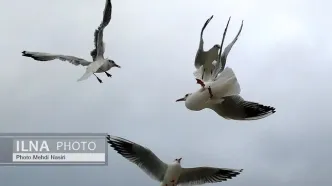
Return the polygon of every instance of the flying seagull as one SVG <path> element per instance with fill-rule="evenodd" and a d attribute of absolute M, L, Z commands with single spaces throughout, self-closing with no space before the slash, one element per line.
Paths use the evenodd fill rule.
<path fill-rule="evenodd" d="M 78 81 L 84 80 L 88 78 L 93 74 L 101 84 L 102 80 L 94 73 L 105 73 L 109 77 L 113 76 L 106 71 L 110 70 L 113 67 L 122 68 L 114 62 L 116 61 L 104 57 L 105 45 L 103 41 L 103 32 L 104 28 L 108 25 L 111 19 L 112 7 L 111 0 L 106 0 L 105 6 L 103 14 L 103 19 L 101 23 L 94 33 L 94 49 L 90 52 L 91 58 L 92 56 L 92 61 L 88 61 L 84 59 L 73 56 L 54 54 L 38 52 L 24 51 L 23 50 L 22 55 L 26 57 L 30 57 L 38 61 L 49 61 L 57 59 L 64 61 L 67 61 L 72 64 L 76 66 L 80 65 L 87 66 L 86 71 L 82 77 Z"/>
<path fill-rule="evenodd" d="M 197 91 L 196 93 L 190 93 L 186 94 L 183 98 L 176 100 L 176 102 L 185 101 L 185 105 L 189 110 L 198 111 L 207 108 L 211 109 L 217 113 L 220 116 L 226 119 L 239 120 L 256 120 L 264 118 L 276 112 L 274 107 L 262 105 L 262 104 L 254 102 L 244 100 L 240 95 L 233 95 L 222 97 L 221 101 L 217 102 L 212 102 L 210 101 L 200 105 L 198 108 L 193 102 L 193 96 L 197 95 Z M 203 88 L 207 86 L 218 79 L 221 74 L 226 70 L 228 71 L 230 69 L 225 68 L 226 62 L 227 57 L 232 47 L 237 40 L 242 30 L 243 24 L 243 20 L 237 35 L 230 44 L 229 44 L 222 53 L 222 48 L 230 20 L 230 16 L 224 31 L 220 49 L 217 62 L 213 66 L 212 76 L 206 82 L 198 78 L 202 75 L 198 70 L 196 75 L 195 73 L 197 83 Z M 218 92 L 214 93 L 213 92 L 211 87 L 207 87 L 211 98 L 213 98 L 214 94 L 218 94 Z M 201 97 L 201 99 L 207 99 Z M 198 102 L 202 104 L 202 101 Z M 194 100 L 198 100 L 197 98 Z"/>
<path fill-rule="evenodd" d="M 181 162 L 182 158 L 177 158 L 171 164 L 167 164 L 162 161 L 149 149 L 140 145 L 125 139 L 119 137 L 107 135 L 107 141 L 110 145 L 116 151 L 125 158 L 135 164 L 140 168 L 148 175 L 153 179 L 162 183 L 161 186 L 191 185 L 199 185 L 207 183 L 215 183 L 219 182 L 226 181 L 235 177 L 241 173 L 243 169 L 238 170 L 238 169 L 219 168 L 209 167 L 181 168 Z"/>
<path fill-rule="evenodd" d="M 218 52 L 220 48 L 220 44 L 216 44 L 211 48 L 207 51 L 204 51 L 203 45 L 204 46 L 203 34 L 205 29 L 213 17 L 213 15 L 208 19 L 207 19 L 203 26 L 201 30 L 200 36 L 200 40 L 198 49 L 196 53 L 195 60 L 195 67 L 197 70 L 197 71 L 201 72 L 201 77 L 198 77 L 201 79 L 206 80 L 204 79 L 209 79 L 212 74 L 212 70 L 213 66 L 212 63 L 217 60 L 218 56 Z"/>
<path fill-rule="evenodd" d="M 239 95 L 241 91 L 241 89 L 235 74 L 231 68 L 227 67 L 225 70 L 220 73 L 218 77 L 214 81 L 210 81 L 205 83 L 197 79 L 197 83 L 204 83 L 200 89 L 195 92 L 186 94 L 185 97 L 176 100 L 176 102 L 181 101 L 185 101 L 185 106 L 190 110 L 195 111 L 199 111 L 208 108 L 212 105 L 219 104 L 223 102 L 226 97 L 230 96 Z"/>

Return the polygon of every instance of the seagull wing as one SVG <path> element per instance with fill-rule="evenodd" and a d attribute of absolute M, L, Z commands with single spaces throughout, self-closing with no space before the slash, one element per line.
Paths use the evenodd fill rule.
<path fill-rule="evenodd" d="M 182 169 L 178 182 L 179 185 L 201 185 L 207 183 L 214 183 L 218 182 L 227 181 L 227 180 L 237 176 L 238 175 L 242 172 L 242 170 L 221 168 L 205 167 L 197 167 L 195 168 L 182 168 Z"/>
<path fill-rule="evenodd" d="M 247 101 L 244 100 L 241 96 L 237 95 L 234 96 L 224 97 L 224 101 L 222 103 L 213 105 L 210 109 L 214 110 L 217 114 L 225 118 L 225 119 L 242 120 L 256 120 L 264 118 L 276 112 L 274 107 L 268 106 L 263 105 L 258 103 Z"/>
<path fill-rule="evenodd" d="M 228 27 L 230 19 L 230 17 L 227 24 L 227 25 L 224 32 L 223 38 L 221 44 L 221 50 L 219 52 L 218 60 L 215 66 L 212 77 L 215 78 L 217 78 L 218 74 L 222 71 L 224 70 L 226 64 L 226 60 L 229 53 L 233 46 L 237 40 L 242 30 L 243 26 L 243 22 L 242 20 L 241 26 L 237 34 L 231 43 L 227 46 L 223 52 L 222 53 L 222 48 L 226 34 Z"/>
<path fill-rule="evenodd" d="M 128 140 L 118 137 L 108 135 L 107 138 L 108 142 L 117 152 L 130 161 L 135 164 L 139 167 L 147 174 L 153 179 L 157 180 L 158 181 L 163 181 L 164 175 L 167 169 L 168 165 L 161 161 L 152 151 L 147 148 L 146 148 Z"/>
<path fill-rule="evenodd" d="M 213 14 L 209 19 L 207 19 L 203 26 L 201 30 L 200 39 L 199 47 L 196 53 L 195 60 L 195 64 L 194 64 L 196 68 L 197 69 L 204 64 L 204 60 L 205 56 L 204 55 L 205 53 L 203 49 L 203 43 L 204 45 L 203 37 L 203 33 L 206 27 L 212 19 L 213 18 Z"/>
<path fill-rule="evenodd" d="M 220 56 L 219 59 L 220 63 L 219 61 L 220 68 L 219 66 L 219 72 L 217 74 L 219 73 L 225 68 L 227 57 L 230 51 L 237 40 L 242 30 L 243 26 L 243 20 L 240 27 L 240 28 L 237 34 L 233 40 L 225 49 Z"/>
<path fill-rule="evenodd" d="M 34 60 L 41 61 L 51 61 L 57 59 L 64 61 L 67 61 L 72 64 L 77 66 L 80 65 L 84 66 L 88 66 L 91 62 L 87 61 L 83 59 L 72 56 L 61 55 L 46 53 L 37 52 L 23 51 L 22 54 L 22 56 L 29 57 L 33 58 Z"/>
<path fill-rule="evenodd" d="M 103 14 L 103 19 L 101 23 L 94 33 L 94 43 L 95 47 L 90 53 L 94 61 L 98 59 L 96 58 L 105 58 L 103 57 L 105 49 L 105 45 L 103 41 L 103 32 L 104 28 L 108 25 L 111 19 L 112 11 L 112 7 L 111 0 L 106 0 L 105 6 Z"/>
<path fill-rule="evenodd" d="M 214 65 L 214 68 L 211 76 L 212 80 L 217 78 L 217 77 L 220 72 L 223 65 L 222 66 L 221 58 L 222 50 L 224 42 L 228 28 L 231 17 L 229 17 L 228 21 L 224 30 L 222 39 L 219 52 L 218 57 L 218 59 Z"/>

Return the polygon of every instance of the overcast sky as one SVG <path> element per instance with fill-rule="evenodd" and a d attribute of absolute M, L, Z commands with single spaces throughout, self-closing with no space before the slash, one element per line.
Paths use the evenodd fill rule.
<path fill-rule="evenodd" d="M 331 5 L 328 1 L 288 0 L 269 1 L 261 0 L 182 0 L 157 1 L 153 0 L 113 0 L 113 13 L 111 22 L 104 32 L 105 54 L 122 66 L 122 69 L 111 69 L 112 79 L 103 74 L 98 75 L 105 82 L 101 85 L 92 75 L 87 81 L 77 82 L 84 72 L 84 67 L 77 67 L 66 62 L 58 61 L 43 63 L 20 56 L 23 50 L 68 54 L 91 60 L 90 52 L 93 47 L 93 32 L 101 22 L 105 0 L 63 0 L 51 1 L 41 0 L 17 1 L 0 1 L 0 18 L 2 25 L 0 32 L 2 67 L 0 75 L 0 112 L 0 132 L 104 132 L 126 138 L 149 148 L 166 163 L 183 156 L 182 167 L 212 166 L 244 169 L 243 173 L 232 180 L 214 185 L 235 186 L 293 186 L 332 185 L 330 173 L 331 169 L 331 112 L 332 49 Z M 198 45 L 200 30 L 203 24 L 213 13 L 214 17 L 204 33 L 206 50 L 221 40 L 223 30 L 229 16 L 232 16 L 226 40 L 227 45 L 236 34 L 243 18 L 244 26 L 241 34 L 226 62 L 235 71 L 242 90 L 241 94 L 245 99 L 276 107 L 277 113 L 262 120 L 245 122 L 224 120 L 211 110 L 196 112 L 187 110 L 183 103 L 175 103 L 175 100 L 198 88 L 193 75 L 194 67 L 193 62 Z M 154 186 L 159 184 L 134 165 L 109 148 L 109 165 L 105 167 L 0 167 L 0 179 L 3 186 L 67 185 L 94 186 L 109 185 L 116 186 L 137 185 Z"/>

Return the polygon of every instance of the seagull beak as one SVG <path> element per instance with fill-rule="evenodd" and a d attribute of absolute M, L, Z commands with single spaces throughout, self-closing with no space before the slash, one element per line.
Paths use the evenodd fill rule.
<path fill-rule="evenodd" d="M 176 101 L 176 102 L 185 101 L 185 98 L 181 98 L 177 100 Z"/>
<path fill-rule="evenodd" d="M 181 158 L 183 157 L 179 158 L 179 162 L 183 159 Z"/>
<path fill-rule="evenodd" d="M 116 64 L 114 64 L 115 67 L 120 68 L 122 67 Z"/>

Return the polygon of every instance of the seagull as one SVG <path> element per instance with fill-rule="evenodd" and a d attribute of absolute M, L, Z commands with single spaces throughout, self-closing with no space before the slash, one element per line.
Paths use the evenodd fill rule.
<path fill-rule="evenodd" d="M 196 53 L 195 59 L 195 63 L 194 63 L 197 70 L 197 71 L 201 72 L 201 77 L 198 77 L 204 80 L 207 79 L 209 79 L 212 74 L 212 70 L 213 66 L 212 63 L 217 60 L 218 56 L 218 52 L 220 48 L 220 44 L 216 44 L 211 48 L 207 51 L 204 51 L 203 47 L 204 43 L 203 38 L 203 33 L 206 27 L 212 19 L 213 18 L 213 14 L 209 19 L 207 19 L 203 26 L 201 30 L 200 37 L 199 47 Z"/>
<path fill-rule="evenodd" d="M 235 95 L 225 96 L 220 99 L 219 102 L 213 101 L 209 101 L 204 104 L 202 103 L 202 99 L 207 99 L 206 96 L 204 97 L 195 92 L 186 94 L 183 98 L 176 100 L 176 102 L 185 101 L 185 105 L 189 110 L 198 111 L 203 109 L 208 108 L 216 112 L 220 116 L 226 119 L 231 120 L 256 120 L 264 118 L 276 112 L 274 107 L 262 105 L 262 104 L 254 102 L 244 100 L 239 94 Z M 243 24 L 243 20 L 239 30 L 236 36 L 231 43 L 227 46 L 222 53 L 222 48 L 228 27 L 231 17 L 229 17 L 223 36 L 217 62 L 213 66 L 213 70 L 211 78 L 204 82 L 203 80 L 197 79 L 202 74 L 196 73 L 196 79 L 197 83 L 201 85 L 202 88 L 205 87 L 212 82 L 216 81 L 219 77 L 225 70 L 229 71 L 228 67 L 225 68 L 226 62 L 227 57 L 232 47 L 237 40 L 242 30 Z M 215 94 L 220 94 L 218 93 L 213 93 L 210 87 L 207 89 L 209 90 L 210 98 Z M 199 107 L 196 106 L 200 103 Z M 199 100 L 198 97 L 202 97 Z"/>
<path fill-rule="evenodd" d="M 108 135 L 106 138 L 111 147 L 126 159 L 135 164 L 154 180 L 161 182 L 161 186 L 191 185 L 199 185 L 207 183 L 214 183 L 226 181 L 235 177 L 241 173 L 244 169 L 234 169 L 224 168 L 206 167 L 184 168 L 181 167 L 181 162 L 182 158 L 176 158 L 171 164 L 167 164 L 162 161 L 149 149 L 140 145 L 120 137 L 112 136 Z"/>
<path fill-rule="evenodd" d="M 38 61 L 51 61 L 56 59 L 64 61 L 67 61 L 72 64 L 76 66 L 80 65 L 87 66 L 86 71 L 82 77 L 78 81 L 84 80 L 88 78 L 93 74 L 101 84 L 102 80 L 94 73 L 105 73 L 109 78 L 113 76 L 106 71 L 110 70 L 113 67 L 122 68 L 114 62 L 116 61 L 104 57 L 105 45 L 103 41 L 103 32 L 104 28 L 108 25 L 111 19 L 112 7 L 111 0 L 106 0 L 105 6 L 103 14 L 103 19 L 101 23 L 94 33 L 94 49 L 90 53 L 92 58 L 92 62 L 84 59 L 73 56 L 64 55 L 38 52 L 24 51 L 23 50 L 22 55 L 26 57 L 30 57 Z"/>
<path fill-rule="evenodd" d="M 235 74 L 231 68 L 227 67 L 225 70 L 220 73 L 218 77 L 214 81 L 210 81 L 205 83 L 197 79 L 197 83 L 203 83 L 202 87 L 194 93 L 190 93 L 186 94 L 184 98 L 176 100 L 176 102 L 181 101 L 185 101 L 185 106 L 190 110 L 195 111 L 199 111 L 209 107 L 211 105 L 223 103 L 224 97 L 226 97 L 240 94 L 241 90 L 240 86 L 238 82 Z"/>

